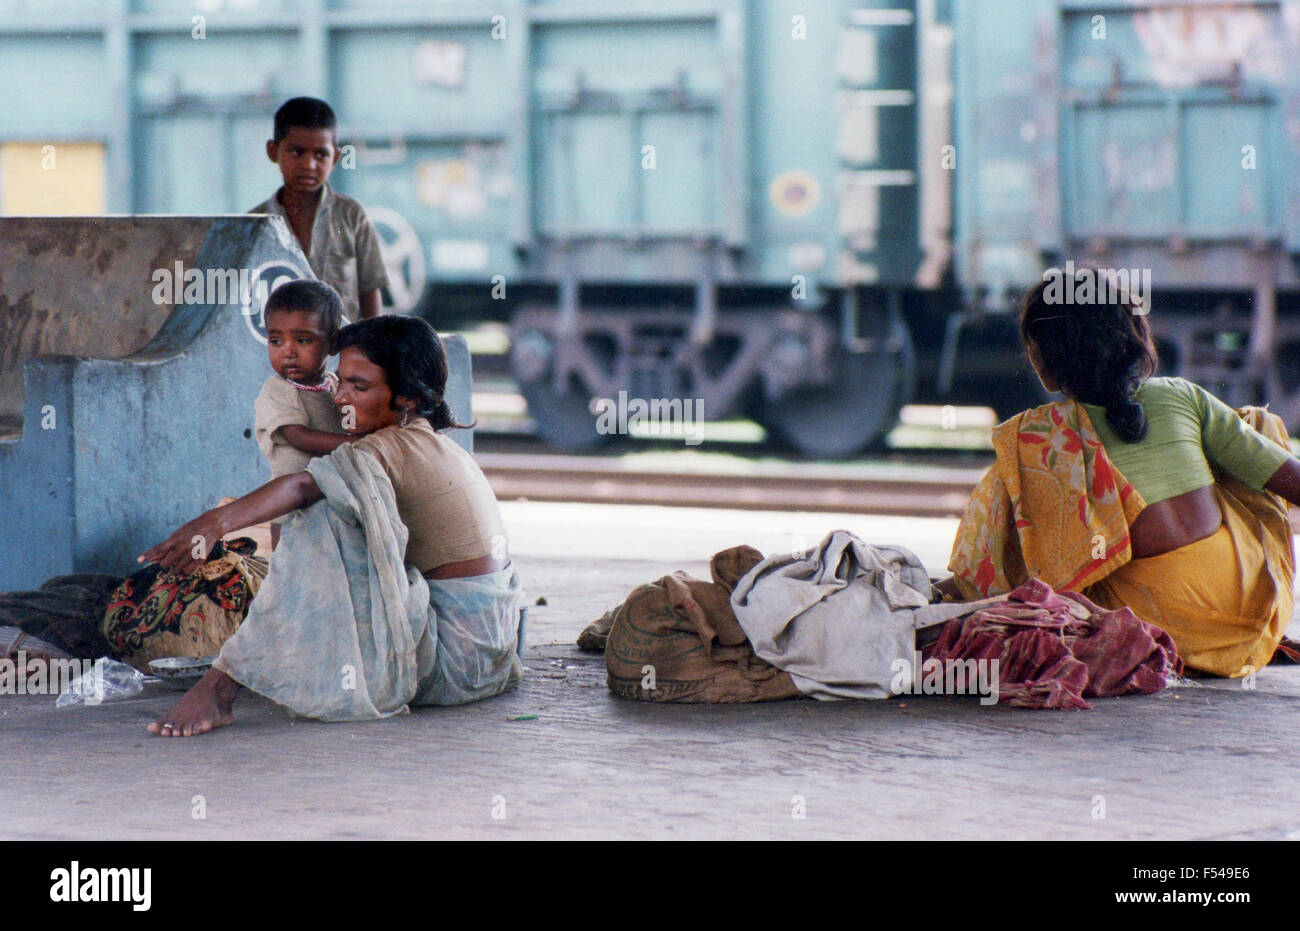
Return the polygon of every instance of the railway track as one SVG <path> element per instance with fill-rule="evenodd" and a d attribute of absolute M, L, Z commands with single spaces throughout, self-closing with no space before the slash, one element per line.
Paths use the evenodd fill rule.
<path fill-rule="evenodd" d="M 725 472 L 705 472 L 624 466 L 616 459 L 551 455 L 527 455 L 482 452 L 475 455 L 499 500 L 526 500 L 583 503 L 628 504 L 783 511 L 826 512 L 925 517 L 960 517 L 983 469 L 947 468 L 899 463 L 859 465 L 858 469 L 890 469 L 896 474 L 853 474 L 853 467 L 795 466 L 786 473 L 770 468 Z M 1300 536 L 1300 508 L 1292 508 L 1289 515 L 1293 532 Z"/>
<path fill-rule="evenodd" d="M 839 466 L 779 463 L 745 463 L 739 468 L 725 470 L 694 470 L 641 466 L 610 458 L 551 455 L 544 456 L 481 452 L 475 456 L 500 500 L 519 500 L 655 505 L 941 517 L 959 517 L 981 473 L 982 469 L 900 465 L 895 463 L 856 463 Z"/>

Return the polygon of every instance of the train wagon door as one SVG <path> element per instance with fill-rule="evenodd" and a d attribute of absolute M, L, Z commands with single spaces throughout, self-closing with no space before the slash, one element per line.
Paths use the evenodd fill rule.
<path fill-rule="evenodd" d="M 232 109 L 210 106 L 157 110 L 145 107 L 137 120 L 137 212 L 186 214 L 243 213 L 267 198 L 280 185 L 280 174 L 265 156 L 265 142 L 271 135 L 273 107 L 267 106 L 248 112 L 248 108 Z"/>
<path fill-rule="evenodd" d="M 241 18 L 235 26 L 214 15 L 200 38 L 191 30 L 143 30 L 132 37 L 131 116 L 136 213 L 243 213 L 267 198 L 280 184 L 279 171 L 266 158 L 265 143 L 272 134 L 272 114 L 284 98 L 285 74 L 300 57 L 294 30 L 260 26 L 255 18 Z"/>
<path fill-rule="evenodd" d="M 684 23 L 639 24 L 635 30 L 597 21 L 535 26 L 534 53 L 538 63 L 534 73 L 536 230 L 540 238 L 551 243 L 578 238 L 605 238 L 617 241 L 663 238 L 710 238 L 719 234 L 721 180 L 717 144 L 720 71 L 707 63 L 717 55 L 711 25 Z"/>
<path fill-rule="evenodd" d="M 544 438 L 576 449 L 602 442 L 591 408 L 593 398 L 626 392 L 633 397 L 683 400 L 704 396 L 719 411 L 731 400 L 712 390 L 724 366 L 705 358 L 717 344 L 717 280 L 728 249 L 740 245 L 740 192 L 748 182 L 736 156 L 745 143 L 739 124 L 739 47 L 743 18 L 736 3 L 683 5 L 663 11 L 650 6 L 611 15 L 609 10 L 534 11 L 529 43 L 529 96 L 532 211 L 525 263 L 529 277 L 559 285 L 559 308 L 535 306 L 514 317 L 512 368 Z M 604 287 L 598 301 L 582 285 Z"/>
<path fill-rule="evenodd" d="M 584 90 L 542 104 L 537 165 L 539 173 L 538 233 L 546 239 L 559 240 L 587 236 L 610 236 L 620 238 L 709 235 L 717 221 L 717 161 L 713 144 L 716 116 L 711 103 L 692 97 L 684 86 L 674 89 L 671 85 L 638 93 L 606 93 Z M 661 162 L 672 170 L 660 170 Z"/>
<path fill-rule="evenodd" d="M 486 12 L 481 16 L 452 4 L 434 4 L 430 22 L 417 17 L 401 29 L 357 21 L 331 30 L 331 101 L 341 116 L 346 113 L 353 159 L 335 172 L 337 188 L 364 203 L 381 240 L 390 283 L 386 306 L 400 312 L 420 308 L 436 326 L 445 327 L 455 321 L 459 299 L 469 292 L 488 294 L 492 281 L 514 281 L 518 263 L 511 245 L 511 220 L 527 201 L 525 185 L 514 175 L 512 133 L 518 132 L 515 97 L 519 66 L 514 57 L 528 35 L 520 6 L 509 4 L 506 13 Z M 425 281 L 434 286 L 426 298 Z"/>

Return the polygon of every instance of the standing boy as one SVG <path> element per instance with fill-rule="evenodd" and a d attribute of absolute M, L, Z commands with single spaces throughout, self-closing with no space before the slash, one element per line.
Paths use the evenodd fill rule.
<path fill-rule="evenodd" d="M 380 313 L 380 289 L 388 284 L 375 230 L 359 201 L 333 191 L 326 181 L 342 154 L 337 146 L 335 114 L 325 101 L 308 97 L 296 97 L 283 104 L 274 116 L 274 137 L 266 143 L 268 158 L 279 166 L 284 185 L 269 199 L 249 212 L 282 215 L 302 247 L 315 276 L 333 287 L 342 299 L 344 314 L 351 320 L 376 316 Z"/>

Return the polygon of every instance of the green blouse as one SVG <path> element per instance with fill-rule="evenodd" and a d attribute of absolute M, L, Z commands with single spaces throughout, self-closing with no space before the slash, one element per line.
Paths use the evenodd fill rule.
<path fill-rule="evenodd" d="M 1177 377 L 1153 377 L 1143 383 L 1134 396 L 1142 406 L 1149 425 L 1146 437 L 1134 444 L 1118 439 L 1107 423 L 1103 407 L 1083 403 L 1112 463 L 1150 505 L 1214 483 L 1209 464 L 1214 464 L 1253 489 L 1260 490 L 1287 459 L 1290 453 L 1251 429 L 1234 410 L 1196 384 Z"/>

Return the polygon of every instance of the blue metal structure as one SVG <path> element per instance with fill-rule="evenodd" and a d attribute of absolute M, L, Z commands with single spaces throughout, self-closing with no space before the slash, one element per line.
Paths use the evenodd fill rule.
<path fill-rule="evenodd" d="M 742 410 L 813 455 L 850 455 L 886 431 L 907 399 L 988 403 L 1007 413 L 1032 398 L 1007 311 L 1047 264 L 1068 259 L 1152 270 L 1162 299 L 1153 321 L 1175 370 L 1224 386 L 1239 398 L 1268 396 L 1300 423 L 1300 378 L 1276 363 L 1275 347 L 1300 343 L 1291 323 L 1300 240 L 1299 73 L 1300 5 L 1294 0 L 1210 4 L 1186 0 L 554 0 L 47 0 L 0 0 L 0 69 L 14 104 L 0 111 L 0 142 L 102 144 L 107 211 L 217 213 L 248 209 L 280 182 L 263 149 L 275 106 L 298 93 L 325 97 L 340 114 L 344 159 L 332 182 L 368 206 L 385 240 L 395 309 L 419 311 L 441 327 L 487 318 L 511 321 L 513 372 L 545 437 L 576 448 L 597 442 L 589 403 L 594 396 L 703 397 L 709 418 Z M 1240 167 L 1252 145 L 1256 168 Z"/>
<path fill-rule="evenodd" d="M 271 478 L 254 438 L 253 402 L 270 369 L 248 293 L 232 288 L 189 294 L 160 288 L 158 273 L 181 267 L 211 283 L 228 270 L 278 269 L 285 276 L 310 274 L 296 242 L 280 218 L 242 215 L 211 217 L 0 218 L 0 333 L 5 337 L 0 374 L 6 385 L 17 375 L 22 390 L 3 394 L 5 415 L 11 402 L 21 404 L 20 435 L 0 438 L 0 492 L 7 532 L 0 536 L 0 591 L 33 588 L 52 576 L 76 572 L 131 573 L 136 555 L 227 495 L 243 494 Z M 462 423 L 472 420 L 470 358 L 463 336 L 445 338 L 449 362 L 448 403 Z M 115 324 L 132 308 L 145 310 L 122 343 Z M 448 434 L 472 452 L 472 433 L 458 430 Z M 61 354 L 49 354 L 49 341 L 56 340 Z"/>

